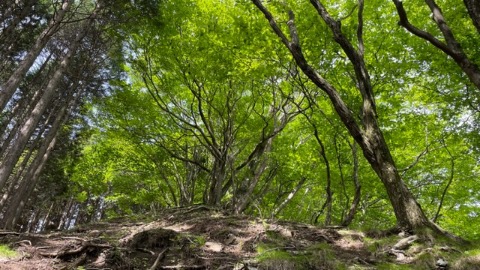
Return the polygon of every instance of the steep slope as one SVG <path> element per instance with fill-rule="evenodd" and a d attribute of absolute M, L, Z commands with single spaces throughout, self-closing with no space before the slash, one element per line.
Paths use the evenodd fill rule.
<path fill-rule="evenodd" d="M 321 228 L 297 223 L 256 219 L 245 216 L 232 216 L 204 206 L 193 207 L 163 211 L 156 220 L 134 222 L 125 218 L 78 227 L 69 231 L 40 234 L 22 234 L 11 232 L 1 232 L 1 241 L 15 250 L 16 254 L 3 255 L 0 249 L 0 269 L 238 269 L 416 269 L 476 269 L 480 269 L 480 256 L 478 250 L 469 250 L 412 236 L 401 235 L 369 234 L 338 228 Z"/>

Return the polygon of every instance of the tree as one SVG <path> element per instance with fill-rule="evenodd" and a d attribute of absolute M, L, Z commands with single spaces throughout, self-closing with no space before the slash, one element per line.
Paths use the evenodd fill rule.
<path fill-rule="evenodd" d="M 19 219 L 24 228 L 39 227 L 46 218 L 57 228 L 67 227 L 75 220 L 80 223 L 94 220 L 101 216 L 156 213 L 158 209 L 203 203 L 233 211 L 307 222 L 319 220 L 323 223 L 366 228 L 384 228 L 394 222 L 396 215 L 403 229 L 438 228 L 427 220 L 435 218 L 440 225 L 460 232 L 464 227 L 455 228 L 455 219 L 474 222 L 478 184 L 478 158 L 471 154 L 477 147 L 474 127 L 479 127 L 470 117 L 476 110 L 475 101 L 462 94 L 472 94 L 461 71 L 433 47 L 414 39 L 396 23 L 395 7 L 391 2 L 367 4 L 350 2 L 338 3 L 327 11 L 321 2 L 265 2 L 264 11 L 283 43 L 277 41 L 259 17 L 258 7 L 233 1 L 138 1 L 118 0 L 104 8 L 98 22 L 115 21 L 95 35 L 102 38 L 105 33 L 113 42 L 112 50 L 86 57 L 84 52 L 96 52 L 88 35 L 61 81 L 67 85 L 73 85 L 78 63 L 112 61 L 118 66 L 88 65 L 81 70 L 92 70 L 80 83 L 109 87 L 105 97 L 81 103 L 82 110 L 71 113 L 79 122 L 88 108 L 88 120 L 63 127 L 72 129 L 72 135 L 62 135 L 65 141 L 76 138 L 79 125 L 87 130 L 84 148 L 70 153 L 68 145 L 60 142 L 51 154 L 53 161 L 47 165 Z M 23 119 L 29 116 L 43 93 L 38 85 L 46 84 L 58 66 L 56 62 L 69 42 L 62 40 L 63 32 L 61 28 L 19 87 L 2 119 L 7 132 L 22 127 Z M 30 137 L 9 179 L 8 194 L 14 194 L 21 181 L 15 182 L 16 175 L 24 175 L 41 148 L 54 120 L 56 106 L 48 106 Z M 466 35 L 475 29 L 472 24 L 468 32 L 460 31 L 456 35 L 468 55 L 475 55 L 474 42 L 466 42 Z M 94 74 L 113 72 L 122 72 L 121 77 L 106 84 Z M 4 142 L 16 142 L 17 131 L 2 136 Z M 52 104 L 61 105 L 66 99 L 64 95 L 56 95 Z M 52 189 L 53 183 L 62 183 L 54 196 L 45 191 Z M 42 203 L 41 209 L 33 210 L 33 201 Z M 418 25 L 421 15 L 409 18 Z M 431 22 L 426 28 L 430 31 L 437 26 Z M 26 219 L 40 225 L 27 225 Z M 453 12 L 445 9 L 446 19 Z M 13 203 L 11 196 L 4 203 Z"/>
<path fill-rule="evenodd" d="M 86 24 L 82 30 L 76 35 L 67 53 L 61 59 L 58 67 L 55 71 L 38 102 L 34 106 L 31 112 L 23 122 L 21 125 L 19 134 L 15 141 L 6 149 L 6 156 L 0 165 L 0 189 L 4 187 L 9 177 L 15 166 L 15 165 L 22 153 L 24 148 L 35 129 L 41 117 L 53 98 L 58 87 L 70 63 L 71 58 L 73 57 L 86 33 L 89 24 Z"/>
<path fill-rule="evenodd" d="M 359 123 L 352 113 L 353 109 L 348 107 L 335 87 L 321 76 L 306 59 L 303 53 L 298 32 L 295 23 L 293 10 L 288 12 L 289 17 L 287 23 L 289 31 L 290 39 L 286 35 L 268 9 L 258 0 L 252 1 L 264 15 L 275 33 L 290 52 L 300 68 L 311 81 L 327 95 L 345 126 L 361 148 L 365 157 L 384 185 L 395 213 L 399 227 L 405 230 L 416 230 L 429 227 L 440 233 L 440 229 L 428 220 L 422 209 L 415 199 L 413 195 L 402 180 L 377 120 L 377 113 L 370 76 L 364 58 L 363 23 L 363 16 L 364 4 L 362 0 L 358 1 L 358 12 L 357 43 L 355 48 L 342 29 L 340 21 L 334 19 L 328 12 L 323 4 L 319 1 L 314 0 L 310 1 L 313 7 L 332 32 L 334 40 L 339 44 L 349 60 L 354 71 L 357 88 L 362 98 L 361 117 Z"/>
<path fill-rule="evenodd" d="M 205 194 L 205 204 L 219 206 L 227 193 L 231 193 L 232 208 L 237 212 L 242 212 L 248 206 L 252 199 L 251 195 L 267 170 L 267 161 L 264 157 L 270 150 L 273 140 L 298 113 L 298 109 L 291 101 L 302 99 L 289 84 L 280 83 L 286 76 L 276 69 L 266 74 L 258 73 L 258 77 L 248 73 L 248 67 L 255 65 L 245 55 L 252 51 L 234 52 L 230 49 L 235 43 L 249 42 L 250 37 L 240 31 L 245 21 L 227 9 L 226 3 L 216 7 L 218 11 L 214 12 L 212 2 L 197 3 L 197 10 L 187 5 L 169 3 L 165 8 L 165 20 L 170 22 L 169 26 L 157 25 L 150 21 L 150 27 L 142 32 L 142 35 L 132 35 L 128 43 L 133 50 L 142 52 L 132 56 L 130 73 L 132 77 L 134 91 L 141 92 L 145 90 L 150 97 L 149 107 L 158 114 L 156 122 L 161 131 L 149 130 L 145 136 L 161 147 L 173 158 L 199 168 L 208 175 L 208 189 Z M 205 156 L 202 163 L 196 160 L 195 149 L 201 149 Z M 183 24 L 187 17 L 194 18 L 195 24 Z M 174 9 L 182 12 L 173 16 L 167 12 Z M 188 38 L 192 35 L 199 37 L 194 41 Z M 239 9 L 235 12 L 244 12 Z"/>
<path fill-rule="evenodd" d="M 54 34 L 57 32 L 65 16 L 72 5 L 74 1 L 67 1 L 69 0 L 63 2 L 61 7 L 55 14 L 48 26 L 40 35 L 36 40 L 34 44 L 27 53 L 22 61 L 15 70 L 6 81 L 0 87 L 0 111 L 3 111 L 8 102 L 14 93 L 27 72 L 30 68 L 38 56 L 52 36 Z"/>
<path fill-rule="evenodd" d="M 79 130 L 65 128 L 69 122 L 80 117 L 86 101 L 102 92 L 106 81 L 114 72 L 106 68 L 112 63 L 106 58 L 107 48 L 111 47 L 102 35 L 101 28 L 108 23 L 102 17 L 102 4 L 86 2 L 82 5 L 76 6 L 76 11 L 86 12 L 70 13 L 71 18 L 76 17 L 77 24 L 62 25 L 49 39 L 36 61 L 38 65 L 33 68 L 21 79 L 21 83 L 16 95 L 11 98 L 9 108 L 13 109 L 1 124 L 6 127 L 3 131 L 2 160 L 0 164 L 2 190 L 7 185 L 2 201 L 2 225 L 7 228 L 13 227 L 18 224 L 26 228 L 26 223 L 35 222 L 30 219 L 39 217 L 39 212 L 35 211 L 31 217 L 25 218 L 30 214 L 28 206 L 34 203 L 32 199 L 37 196 L 42 198 L 36 202 L 40 204 L 47 201 L 50 206 L 47 217 L 57 218 L 58 207 L 51 203 L 58 194 L 52 191 L 38 196 L 38 186 L 44 185 L 43 171 L 45 167 L 51 166 L 48 160 L 51 156 L 55 156 L 59 149 L 70 149 L 78 136 Z M 65 1 L 62 8 L 68 8 L 69 2 Z M 62 142 L 54 147 L 57 140 Z M 64 134 L 69 130 L 71 134 Z M 63 168 L 56 168 L 63 172 Z M 59 193 L 64 192 L 59 188 Z"/>
<path fill-rule="evenodd" d="M 413 34 L 427 41 L 451 57 L 467 76 L 473 85 L 474 84 L 479 91 L 480 89 L 480 70 L 474 58 L 470 58 L 464 50 L 460 42 L 458 41 L 449 25 L 448 19 L 447 21 L 442 10 L 435 0 L 426 0 L 425 2 L 431 11 L 432 17 L 437 27 L 435 30 L 439 30 L 443 36 L 444 42 L 435 36 L 436 33 L 423 30 L 420 29 L 411 23 L 401 0 L 393 0 L 397 10 L 400 21 L 399 22 L 404 28 Z M 480 27 L 479 29 L 480 19 L 479 13 L 480 7 L 478 2 L 466 0 L 464 2 L 470 17 L 480 35 Z"/>

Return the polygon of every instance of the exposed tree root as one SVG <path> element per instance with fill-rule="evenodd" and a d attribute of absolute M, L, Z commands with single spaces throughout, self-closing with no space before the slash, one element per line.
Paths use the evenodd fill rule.
<path fill-rule="evenodd" d="M 471 244 L 470 242 L 462 238 L 447 231 L 443 229 L 435 223 L 433 222 L 429 222 L 429 224 L 427 224 L 427 228 L 431 229 L 436 234 L 439 236 L 444 237 L 455 242 L 459 244 L 466 245 Z"/>
<path fill-rule="evenodd" d="M 83 243 L 78 247 L 71 249 L 68 248 L 56 251 L 50 252 L 39 252 L 39 255 L 46 257 L 59 257 L 75 255 L 84 252 L 84 250 L 91 247 L 104 249 L 109 248 L 113 248 L 113 246 L 106 244 L 99 244 L 93 243 L 87 240 L 83 240 Z"/>

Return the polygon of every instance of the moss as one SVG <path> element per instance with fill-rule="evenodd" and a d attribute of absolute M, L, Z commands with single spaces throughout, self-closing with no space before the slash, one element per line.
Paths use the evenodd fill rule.
<path fill-rule="evenodd" d="M 257 248 L 258 255 L 257 258 L 259 265 L 260 269 L 273 269 L 288 270 L 293 269 L 306 269 L 300 266 L 302 263 L 302 258 L 293 255 L 286 251 L 282 250 L 278 247 L 272 247 L 272 245 L 261 244 Z"/>
<path fill-rule="evenodd" d="M 378 264 L 377 267 L 378 270 L 410 270 L 417 269 L 409 265 L 405 265 L 390 263 L 380 263 L 382 264 Z"/>
<path fill-rule="evenodd" d="M 366 237 L 363 239 L 365 244 L 366 250 L 371 253 L 374 257 L 378 258 L 379 257 L 383 257 L 387 256 L 385 251 L 390 249 L 391 247 L 397 243 L 400 238 L 396 235 L 392 235 L 392 236 L 381 238 L 374 238 Z"/>
<path fill-rule="evenodd" d="M 320 243 L 317 243 L 311 246 L 306 249 L 308 269 L 333 269 L 337 270 L 348 269 L 344 262 L 338 260 L 334 250 L 333 249 L 332 245 L 324 242 Z"/>
<path fill-rule="evenodd" d="M 478 255 L 465 256 L 454 262 L 451 269 L 454 270 L 470 269 L 473 270 L 480 270 L 480 254 L 476 254 Z"/>
<path fill-rule="evenodd" d="M 16 257 L 20 255 L 14 250 L 9 247 L 10 246 L 4 245 L 0 245 L 0 257 L 2 258 L 6 258 L 11 259 Z"/>
<path fill-rule="evenodd" d="M 326 270 L 331 269 L 341 270 L 347 268 L 345 266 L 335 260 L 335 255 L 328 243 L 320 243 L 309 247 L 304 251 L 286 250 L 282 247 L 275 246 L 271 244 L 262 244 L 257 247 L 258 254 L 257 259 L 259 262 L 259 269 L 280 269 L 284 270 L 295 269 L 322 269 Z"/>
<path fill-rule="evenodd" d="M 423 253 L 422 253 L 418 256 L 416 258 L 412 265 L 414 266 L 414 269 L 423 269 L 427 270 L 431 269 L 435 269 L 436 265 L 436 261 L 435 256 L 433 253 L 425 252 Z"/>

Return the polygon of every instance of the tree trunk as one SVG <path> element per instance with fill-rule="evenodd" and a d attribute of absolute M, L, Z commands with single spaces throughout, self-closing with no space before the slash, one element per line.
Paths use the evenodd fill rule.
<path fill-rule="evenodd" d="M 368 137 L 362 148 L 368 161 L 381 180 L 387 192 L 387 194 L 393 207 L 397 220 L 397 225 L 404 230 L 413 230 L 429 226 L 430 222 L 408 188 L 402 180 L 391 155 L 386 145 L 386 143 L 381 133 L 378 131 Z M 372 151 L 374 155 L 371 155 Z"/>
<path fill-rule="evenodd" d="M 307 179 L 306 177 L 302 177 L 293 190 L 292 190 L 281 204 L 273 210 L 271 217 L 273 218 L 278 215 L 298 192 L 300 190 Z"/>
<path fill-rule="evenodd" d="M 24 156 L 21 164 L 17 166 L 17 169 L 10 179 L 7 190 L 4 193 L 0 202 L 0 208 L 2 212 L 7 202 L 13 195 L 20 196 L 15 189 L 19 186 L 23 185 L 22 181 L 27 181 L 24 176 L 25 174 L 25 170 L 28 166 L 31 157 L 35 151 L 35 147 L 41 141 L 44 130 L 43 128 L 38 134 L 36 138 L 31 142 L 29 148 L 27 152 Z"/>
<path fill-rule="evenodd" d="M 34 209 L 32 214 L 30 217 L 28 225 L 25 230 L 25 233 L 35 233 L 36 226 L 38 223 L 38 221 L 41 210 L 40 208 L 36 208 L 38 209 Z"/>
<path fill-rule="evenodd" d="M 15 195 L 12 199 L 2 219 L 2 224 L 4 229 L 9 229 L 14 227 L 17 218 L 21 213 L 34 188 L 37 183 L 41 173 L 56 143 L 56 137 L 61 126 L 65 119 L 66 109 L 66 104 L 61 110 L 46 137 L 43 144 L 38 151 L 37 156 L 29 167 L 28 171 L 24 178 L 20 183 Z"/>
<path fill-rule="evenodd" d="M 2 152 L 10 142 L 11 140 L 10 136 L 16 135 L 16 130 L 18 129 L 17 124 L 19 125 L 24 118 L 28 115 L 43 92 L 44 84 L 40 79 L 37 82 L 36 79 L 40 76 L 35 76 L 35 79 L 33 80 L 31 85 L 35 85 L 36 86 L 34 91 L 30 91 L 30 93 L 22 95 L 22 97 L 19 101 L 14 104 L 13 108 L 11 108 L 1 120 L 0 125 L 0 152 Z M 40 68 L 36 72 L 36 74 L 40 74 L 51 64 L 50 60 L 54 53 L 50 53 Z M 11 124 L 14 127 L 10 127 Z"/>
<path fill-rule="evenodd" d="M 208 204 L 212 206 L 218 206 L 220 205 L 223 193 L 222 191 L 223 185 L 225 181 L 226 176 L 227 164 L 226 158 L 223 154 L 221 158 L 216 158 L 212 169 L 211 177 L 211 181 L 209 191 L 208 200 Z"/>
<path fill-rule="evenodd" d="M 72 196 L 68 201 L 64 210 L 61 217 L 59 225 L 57 228 L 59 230 L 67 230 L 68 228 L 68 222 L 70 213 L 74 205 L 74 199 Z"/>
<path fill-rule="evenodd" d="M 410 23 L 408 17 L 401 0 L 393 0 L 399 15 L 399 24 L 411 33 L 429 42 L 434 46 L 441 50 L 452 58 L 467 76 L 472 83 L 480 90 L 480 69 L 475 62 L 466 55 L 459 42 L 457 41 L 447 23 L 440 8 L 434 0 L 425 0 L 431 11 L 433 20 L 436 22 L 438 30 L 440 30 L 443 36 L 445 41 L 439 40 L 432 34 L 418 28 Z M 464 0 L 465 4 L 474 23 L 475 27 L 479 30 L 477 26 L 480 13 L 478 1 L 472 0 Z"/>
<path fill-rule="evenodd" d="M 464 3 L 468 11 L 468 13 L 471 19 L 479 34 L 480 34 L 480 2 L 477 0 L 464 0 Z"/>
<path fill-rule="evenodd" d="M 342 32 L 340 22 L 332 18 L 323 5 L 318 0 L 309 0 L 331 30 L 335 40 L 342 48 L 353 66 L 356 77 L 357 86 L 363 100 L 362 115 L 362 126 L 359 125 L 351 110 L 344 102 L 336 88 L 323 78 L 306 60 L 301 49 L 293 12 L 289 11 L 289 19 L 287 23 L 290 33 L 290 40 L 283 32 L 272 15 L 259 0 L 252 0 L 265 16 L 273 30 L 288 49 L 303 72 L 315 85 L 326 93 L 338 115 L 349 132 L 361 148 L 365 157 L 384 185 L 393 208 L 397 219 L 397 225 L 406 230 L 413 230 L 427 226 L 431 224 L 409 190 L 401 179 L 382 133 L 377 123 L 375 103 L 369 76 L 363 57 L 363 39 L 362 35 L 363 19 L 363 1 L 359 0 L 359 25 L 357 30 L 358 50 L 354 47 Z"/>
<path fill-rule="evenodd" d="M 440 212 L 442 208 L 447 192 L 453 181 L 455 176 L 455 158 L 452 154 L 443 140 L 442 139 L 442 143 L 450 158 L 450 172 L 449 177 L 447 181 L 447 183 L 444 189 L 443 190 L 437 210 L 432 220 L 433 222 L 437 222 L 437 221 L 440 216 Z"/>
<path fill-rule="evenodd" d="M 353 220 L 360 202 L 361 196 L 361 186 L 358 177 L 358 171 L 359 165 L 357 151 L 356 143 L 354 141 L 353 145 L 350 145 L 352 150 L 353 164 L 353 171 L 352 176 L 355 188 L 355 194 L 351 206 L 347 215 L 343 220 L 341 224 L 343 226 L 349 226 L 350 224 Z"/>
<path fill-rule="evenodd" d="M 0 40 L 2 41 L 0 44 L 0 73 L 3 73 L 10 65 L 8 64 L 9 60 L 9 56 L 14 54 L 16 49 L 18 49 L 14 44 L 19 35 L 16 32 L 18 25 L 21 21 L 26 19 L 28 15 L 31 15 L 33 4 L 28 1 L 21 7 L 15 7 L 21 11 L 15 13 L 11 12 L 15 9 L 14 5 L 18 5 L 12 3 L 10 9 L 6 10 L 5 15 L 5 20 L 2 20 L 3 27 L 0 33 Z"/>
<path fill-rule="evenodd" d="M 63 3 L 61 8 L 57 12 L 47 28 L 40 35 L 36 40 L 35 44 L 31 48 L 17 68 L 11 75 L 7 81 L 0 87 L 0 112 L 3 111 L 6 105 L 14 93 L 28 71 L 53 34 L 58 30 L 63 19 L 66 14 L 70 8 L 74 1 L 72 0 L 68 0 Z"/>
<path fill-rule="evenodd" d="M 50 216 L 52 211 L 55 204 L 56 203 L 52 202 L 45 216 L 44 218 L 43 216 L 43 221 L 41 225 L 41 226 L 38 227 L 38 231 L 40 232 L 46 230 L 50 222 Z M 40 220 L 42 220 L 41 218 Z"/>
<path fill-rule="evenodd" d="M 317 127 L 314 125 L 314 134 L 317 141 L 320 147 L 320 154 L 323 160 L 324 160 L 326 173 L 326 188 L 325 186 L 326 198 L 325 205 L 327 210 L 325 218 L 325 225 L 328 225 L 327 226 L 331 224 L 331 218 L 332 208 L 333 194 L 331 188 L 331 179 L 330 164 L 328 158 L 327 158 L 324 145 L 321 139 L 320 139 Z"/>
<path fill-rule="evenodd" d="M 23 122 L 19 134 L 15 141 L 11 144 L 7 150 L 7 155 L 0 165 L 0 191 L 4 187 L 20 156 L 31 135 L 35 129 L 42 115 L 55 95 L 57 88 L 60 83 L 69 64 L 71 59 L 77 50 L 77 48 L 86 33 L 86 29 L 89 24 L 86 24 L 72 43 L 66 55 L 62 58 L 58 67 L 47 85 L 41 98 L 35 106 L 29 116 Z"/>
<path fill-rule="evenodd" d="M 254 165 L 255 168 L 251 171 L 248 179 L 243 180 L 241 187 L 237 192 L 233 198 L 234 204 L 234 213 L 239 214 L 243 212 L 247 208 L 249 204 L 252 200 L 252 196 L 256 187 L 262 176 L 267 167 L 268 162 L 266 157 L 257 157 L 262 159 L 259 161 L 254 161 L 260 163 Z M 266 150 L 264 151 L 269 151 L 270 145 Z M 269 146 L 271 143 L 271 138 L 269 141 Z"/>
<path fill-rule="evenodd" d="M 15 32 L 14 32 L 20 22 L 26 18 L 30 13 L 34 4 L 32 0 L 27 0 L 22 7 L 17 7 L 20 11 L 16 14 L 12 13 L 15 8 L 13 5 L 18 5 L 12 3 L 10 8 L 5 12 L 5 20 L 2 20 L 3 24 L 7 24 L 6 27 L 3 27 L 0 33 L 0 38 L 3 42 L 0 45 L 0 55 L 8 54 L 8 49 L 11 45 L 10 41 L 16 38 Z M 13 18 L 10 20 L 7 18 Z"/>

